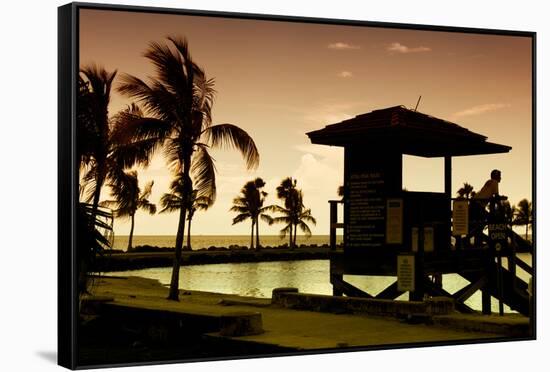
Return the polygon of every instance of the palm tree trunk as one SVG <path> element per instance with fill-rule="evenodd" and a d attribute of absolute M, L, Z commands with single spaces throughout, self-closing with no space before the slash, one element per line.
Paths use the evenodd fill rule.
<path fill-rule="evenodd" d="M 105 177 L 103 167 L 98 165 L 98 174 L 96 180 L 96 187 L 94 191 L 94 195 L 92 205 L 92 217 L 91 215 L 92 227 L 93 225 L 96 217 L 100 199 L 101 189 L 103 185 Z"/>
<path fill-rule="evenodd" d="M 135 221 L 134 220 L 134 214 L 132 214 L 131 217 L 131 227 L 129 237 L 129 239 L 127 251 L 130 252 L 133 250 L 132 243 L 133 239 L 134 225 Z"/>
<path fill-rule="evenodd" d="M 259 231 L 259 221 L 257 218 L 256 225 L 256 250 L 259 250 L 260 248 Z"/>
<path fill-rule="evenodd" d="M 294 229 L 292 230 L 294 230 L 293 245 L 293 249 L 296 248 L 296 243 L 297 229 L 297 225 L 294 225 Z"/>
<path fill-rule="evenodd" d="M 529 223 L 526 223 L 526 229 L 525 240 L 528 241 L 528 235 Z"/>
<path fill-rule="evenodd" d="M 184 165 L 183 170 L 184 187 L 180 209 L 180 213 L 176 238 L 175 253 L 171 278 L 170 287 L 168 298 L 170 300 L 179 301 L 179 275 L 183 244 L 186 215 L 186 202 L 189 198 L 191 188 L 191 181 L 189 176 L 191 155 L 189 155 L 183 160 Z"/>
<path fill-rule="evenodd" d="M 191 251 L 192 250 L 191 243 L 191 219 L 189 219 L 188 221 L 187 242 L 187 250 Z"/>
<path fill-rule="evenodd" d="M 96 187 L 94 191 L 92 206 L 92 210 L 91 214 L 89 230 L 92 235 L 95 230 L 95 222 L 99 204 L 101 189 L 105 178 L 103 168 L 102 166 L 98 166 L 98 176 L 96 179 Z M 87 277 L 88 263 L 86 257 L 76 257 L 80 262 L 80 270 L 78 274 L 78 280 L 83 292 L 87 292 L 88 276 Z"/>
<path fill-rule="evenodd" d="M 292 249 L 293 237 L 293 227 L 291 223 L 290 225 L 290 231 L 289 238 L 290 236 L 289 243 L 289 249 Z"/>
<path fill-rule="evenodd" d="M 251 234 L 250 247 L 251 251 L 254 247 L 254 222 L 252 219 L 251 230 Z"/>

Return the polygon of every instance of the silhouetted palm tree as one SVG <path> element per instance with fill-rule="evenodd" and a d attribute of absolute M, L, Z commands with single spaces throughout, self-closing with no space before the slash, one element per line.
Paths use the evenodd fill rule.
<path fill-rule="evenodd" d="M 298 192 L 296 187 L 297 181 L 292 179 L 291 177 L 287 177 L 281 181 L 280 185 L 276 189 L 277 197 L 283 200 L 284 208 L 288 211 L 297 211 L 299 207 Z M 284 237 L 288 232 L 289 236 L 289 247 L 292 248 L 294 239 L 294 225 L 290 222 L 281 232 L 281 236 Z"/>
<path fill-rule="evenodd" d="M 516 215 L 517 211 L 517 210 L 516 206 L 511 205 L 508 200 L 506 200 L 502 202 L 502 204 L 503 216 L 505 221 L 508 225 L 512 225 L 515 224 L 514 221 L 514 216 Z"/>
<path fill-rule="evenodd" d="M 115 200 L 107 200 L 100 203 L 100 205 L 113 209 L 114 217 L 125 218 L 130 218 L 131 225 L 127 250 L 132 252 L 133 246 L 132 247 L 135 220 L 135 215 L 138 210 L 142 209 L 152 215 L 156 213 L 156 205 L 152 203 L 148 200 L 152 192 L 154 181 L 147 183 L 142 191 L 139 187 L 138 176 L 137 171 L 126 171 L 113 182 L 109 184 L 111 190 L 111 194 Z"/>
<path fill-rule="evenodd" d="M 82 135 L 86 135 L 85 139 L 80 137 L 77 145 L 80 153 L 86 156 L 86 164 L 92 164 L 88 172 L 88 179 L 95 183 L 93 191 L 91 216 L 93 221 L 99 204 L 100 192 L 108 172 L 107 159 L 111 145 L 110 136 L 111 130 L 108 109 L 112 84 L 117 72 L 108 72 L 103 68 L 92 64 L 82 68 L 79 78 L 79 97 L 82 101 L 78 103 L 79 110 L 76 117 L 82 121 L 76 123 L 78 127 L 77 134 L 80 130 Z"/>
<path fill-rule="evenodd" d="M 187 219 L 188 223 L 187 230 L 187 243 L 186 250 L 192 250 L 191 241 L 191 225 L 194 215 L 197 210 L 207 210 L 212 204 L 212 199 L 207 196 L 198 196 L 198 192 L 195 188 L 186 203 L 188 211 Z M 163 209 L 158 213 L 168 213 L 180 210 L 183 198 L 183 183 L 180 177 L 171 182 L 170 193 L 166 193 L 162 196 L 160 202 Z"/>
<path fill-rule="evenodd" d="M 343 185 L 340 185 L 337 190 L 337 194 L 340 198 L 341 196 L 341 200 L 344 200 L 345 194 L 345 189 Z"/>
<path fill-rule="evenodd" d="M 95 216 L 99 203 L 101 191 L 105 181 L 109 179 L 114 182 L 117 177 L 122 175 L 122 170 L 138 164 L 146 165 L 153 150 L 156 145 L 155 141 L 131 141 L 127 134 L 126 122 L 119 119 L 121 114 L 117 115 L 113 121 L 109 117 L 109 108 L 111 89 L 117 71 L 108 72 L 103 68 L 93 64 L 82 68 L 79 78 L 79 85 L 77 121 L 77 151 L 80 158 L 82 174 L 82 189 L 86 201 L 92 204 L 92 216 Z M 142 114 L 137 105 L 131 105 L 124 112 L 137 116 Z"/>
<path fill-rule="evenodd" d="M 528 235 L 529 227 L 533 222 L 533 218 L 532 203 L 525 199 L 523 199 L 518 203 L 514 223 L 516 225 L 521 225 L 519 226 L 526 225 L 525 240 L 528 240 Z"/>
<path fill-rule="evenodd" d="M 465 182 L 461 188 L 457 191 L 457 194 L 459 198 L 463 198 L 468 200 L 472 198 L 475 194 L 475 192 L 473 188 L 473 186 L 466 182 Z"/>
<path fill-rule="evenodd" d="M 168 37 L 170 45 L 152 42 L 144 55 L 155 67 L 156 76 L 147 83 L 136 77 L 129 75 L 124 75 L 118 90 L 122 93 L 137 100 L 146 109 L 148 116 L 144 118 L 136 118 L 128 114 L 126 118 L 133 126 L 132 139 L 152 139 L 164 146 L 164 153 L 173 172 L 183 180 L 183 196 L 176 237 L 175 256 L 168 299 L 179 300 L 179 272 L 187 209 L 186 202 L 195 187 L 199 196 L 208 195 L 215 201 L 215 169 L 214 162 L 207 150 L 212 147 L 233 147 L 241 152 L 249 169 L 257 167 L 259 160 L 259 154 L 252 138 L 242 129 L 232 124 L 211 125 L 211 110 L 215 93 L 213 79 L 208 79 L 202 69 L 193 61 L 186 40 L 176 37 Z M 192 183 L 191 174 L 194 179 Z"/>
<path fill-rule="evenodd" d="M 241 195 L 237 197 L 233 200 L 233 206 L 229 209 L 231 211 L 239 213 L 233 220 L 233 224 L 239 223 L 251 218 L 251 234 L 250 249 L 254 249 L 254 228 L 256 228 L 256 249 L 260 250 L 259 227 L 259 220 L 261 219 L 268 224 L 272 224 L 273 218 L 266 213 L 273 210 L 273 206 L 264 206 L 265 199 L 268 194 L 261 190 L 265 185 L 265 183 L 261 178 L 257 178 L 254 180 L 246 183 L 241 190 Z"/>
<path fill-rule="evenodd" d="M 297 228 L 299 227 L 301 231 L 305 233 L 306 237 L 311 237 L 311 231 L 307 223 L 307 222 L 316 224 L 316 220 L 311 213 L 311 209 L 305 209 L 303 202 L 303 195 L 302 191 L 296 189 L 295 193 L 290 197 L 294 199 L 286 207 L 274 206 L 273 211 L 283 214 L 281 216 L 273 218 L 273 223 L 283 223 L 287 225 L 284 228 L 280 230 L 280 235 L 282 239 L 289 233 L 291 237 L 290 244 L 290 248 L 293 249 L 296 247 Z M 296 183 L 294 181 L 293 185 L 295 190 Z"/>

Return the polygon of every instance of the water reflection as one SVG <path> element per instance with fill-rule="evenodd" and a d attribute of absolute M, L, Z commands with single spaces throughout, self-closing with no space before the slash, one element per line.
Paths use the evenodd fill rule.
<path fill-rule="evenodd" d="M 242 295 L 247 296 L 269 298 L 274 288 L 281 287 L 297 287 L 300 292 L 308 293 L 332 295 L 332 287 L 329 281 L 329 260 L 309 260 L 305 261 L 288 261 L 249 263 L 239 263 L 187 266 L 181 267 L 180 288 L 185 289 Z M 394 277 L 353 276 L 349 275 L 344 278 L 355 286 L 374 295 L 379 293 L 395 281 Z M 130 276 L 140 276 L 159 280 L 163 284 L 168 285 L 170 280 L 171 268 L 152 268 L 148 269 L 122 272 L 108 273 L 111 275 Z M 457 274 L 447 274 L 443 276 L 443 288 L 452 294 L 469 283 Z M 481 293 L 478 291 L 466 301 L 467 305 L 477 310 L 481 310 Z M 498 312 L 498 302 L 493 299 L 492 305 L 493 311 Z M 528 280 L 528 273 L 518 273 L 524 280 Z M 407 293 L 397 299 L 404 300 L 408 299 Z M 505 306 L 505 311 L 510 312 L 509 308 Z M 523 259 L 530 262 L 530 257 Z"/>

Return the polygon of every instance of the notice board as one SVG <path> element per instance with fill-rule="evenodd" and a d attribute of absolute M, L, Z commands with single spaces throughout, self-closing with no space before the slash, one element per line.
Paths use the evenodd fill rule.
<path fill-rule="evenodd" d="M 345 209 L 344 218 L 345 228 L 344 245 L 346 250 L 377 248 L 386 246 L 387 223 L 387 204 L 388 198 L 401 192 L 402 154 L 382 154 L 359 148 L 346 148 L 345 155 Z M 392 234 L 391 239 L 393 243 L 401 242 L 402 238 L 397 230 L 389 229 Z"/>

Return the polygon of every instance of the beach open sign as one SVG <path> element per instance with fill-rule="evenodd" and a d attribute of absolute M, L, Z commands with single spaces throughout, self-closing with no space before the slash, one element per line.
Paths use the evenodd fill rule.
<path fill-rule="evenodd" d="M 491 245 L 496 251 L 499 251 L 507 246 L 507 225 L 504 223 L 488 223 L 489 240 Z"/>

